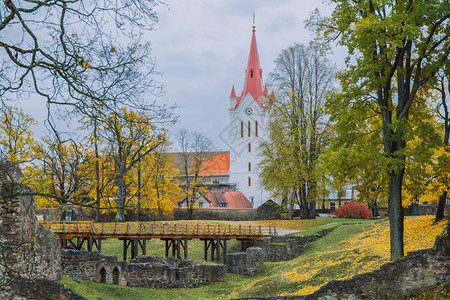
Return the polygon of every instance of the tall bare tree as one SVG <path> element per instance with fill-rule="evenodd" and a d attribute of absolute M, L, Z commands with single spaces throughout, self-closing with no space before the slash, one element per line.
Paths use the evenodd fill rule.
<path fill-rule="evenodd" d="M 46 99 L 47 104 L 72 105 L 82 109 L 93 104 L 104 105 L 109 101 L 132 101 L 137 104 L 142 91 L 150 90 L 155 86 L 149 83 L 154 72 L 154 64 L 149 55 L 151 45 L 142 38 L 143 30 L 151 30 L 157 17 L 153 9 L 160 1 L 130 1 L 126 0 L 112 1 L 68 1 L 64 0 L 22 1 L 5 0 L 0 2 L 0 52 L 3 59 L 0 69 L 0 96 L 2 102 L 18 93 L 38 94 Z M 138 69 L 142 75 L 139 80 L 126 80 Z"/>
<path fill-rule="evenodd" d="M 182 170 L 180 170 L 181 176 L 184 179 L 181 185 L 186 203 L 187 211 L 187 218 L 192 220 L 193 210 L 195 208 L 201 193 L 204 193 L 205 183 L 205 178 L 200 174 L 203 170 L 203 163 L 209 158 L 208 153 L 212 147 L 212 141 L 201 134 L 197 132 L 189 132 L 183 128 L 177 135 L 178 144 L 181 150 L 182 164 Z"/>
<path fill-rule="evenodd" d="M 262 169 L 262 182 L 265 187 L 271 190 L 275 196 L 287 196 L 292 204 L 299 204 L 302 218 L 315 218 L 315 202 L 318 198 L 318 186 L 317 162 L 327 136 L 327 118 L 324 114 L 324 107 L 325 95 L 333 89 L 333 79 L 334 69 L 327 59 L 322 57 L 312 49 L 303 45 L 296 44 L 283 50 L 275 61 L 276 66 L 273 72 L 269 74 L 269 80 L 275 91 L 275 97 L 269 101 L 270 120 L 269 125 L 269 139 L 261 144 L 262 156 L 263 158 L 260 165 Z"/>

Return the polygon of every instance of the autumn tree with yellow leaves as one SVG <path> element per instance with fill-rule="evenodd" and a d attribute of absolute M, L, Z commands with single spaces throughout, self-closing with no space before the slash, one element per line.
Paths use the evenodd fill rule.
<path fill-rule="evenodd" d="M 107 144 L 108 148 L 106 153 L 113 158 L 114 164 L 114 183 L 117 189 L 117 194 L 115 199 L 117 211 L 115 221 L 121 222 L 125 221 L 125 210 L 130 194 L 130 188 L 131 182 L 129 177 L 133 170 L 142 159 L 148 155 L 156 151 L 156 149 L 166 142 L 166 131 L 157 129 L 151 118 L 143 113 L 134 112 L 123 108 L 120 112 L 112 113 L 106 118 L 104 123 L 103 138 Z"/>
<path fill-rule="evenodd" d="M 22 108 L 17 108 L 3 107 L 2 112 L 0 126 L 0 150 L 2 155 L 6 159 L 22 168 L 24 167 L 24 163 L 28 162 L 32 160 L 33 147 L 35 146 L 35 140 L 34 140 L 31 128 L 38 124 L 35 120 L 23 112 Z"/>
<path fill-rule="evenodd" d="M 84 167 L 87 159 L 88 149 L 80 142 L 69 139 L 64 140 L 58 133 L 49 134 L 43 138 L 43 142 L 36 146 L 34 153 L 34 159 L 25 175 L 29 178 L 29 183 L 35 190 L 36 196 L 36 206 L 52 207 L 69 202 L 75 204 L 82 204 L 88 202 L 89 186 L 90 175 Z"/>
<path fill-rule="evenodd" d="M 135 208 L 138 218 L 142 212 L 159 219 L 173 211 L 180 196 L 181 191 L 175 179 L 179 176 L 179 170 L 174 167 L 173 162 L 173 158 L 171 154 L 167 153 L 167 144 L 163 144 L 155 151 L 150 154 L 145 156 L 135 169 L 133 183 L 130 187 L 131 192 L 130 199 L 130 204 Z"/>
<path fill-rule="evenodd" d="M 385 158 L 384 164 L 388 179 L 391 258 L 396 259 L 404 255 L 403 239 L 404 225 L 404 217 L 402 203 L 402 190 L 405 171 L 405 151 L 408 137 L 406 130 L 410 121 L 411 109 L 418 100 L 416 95 L 434 78 L 441 67 L 448 63 L 450 50 L 450 37 L 448 33 L 450 22 L 450 16 L 448 8 L 448 1 L 436 0 L 429 1 L 419 0 L 386 2 L 387 1 L 348 1 L 334 0 L 335 7 L 330 17 L 322 17 L 316 10 L 308 21 L 309 27 L 316 31 L 317 37 L 315 44 L 323 50 L 329 49 L 330 42 L 335 41 L 348 49 L 347 68 L 343 73 L 341 107 L 357 107 L 366 106 L 372 108 L 382 123 L 382 137 L 379 141 L 382 145 Z M 342 114 L 337 122 L 345 122 L 351 115 Z"/>

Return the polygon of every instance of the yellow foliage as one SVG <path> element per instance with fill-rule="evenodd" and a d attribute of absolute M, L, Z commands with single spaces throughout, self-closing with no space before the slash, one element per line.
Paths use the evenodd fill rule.
<path fill-rule="evenodd" d="M 306 254 L 286 263 L 276 263 L 276 279 L 286 283 L 287 286 L 296 287 L 297 290 L 287 290 L 280 295 L 306 295 L 312 293 L 330 281 L 335 280 L 344 280 L 349 279 L 358 274 L 374 271 L 390 260 L 389 220 L 383 220 L 366 226 L 364 230 L 345 239 L 339 244 L 326 247 L 321 251 L 313 252 Z M 446 219 L 433 226 L 434 216 L 428 215 L 416 217 L 406 217 L 404 237 L 405 245 L 405 252 L 420 250 L 432 247 L 437 235 L 441 234 L 446 225 Z M 263 284 L 268 280 L 275 279 L 261 276 L 242 287 L 243 290 L 251 290 Z M 308 220 L 294 221 L 271 221 L 272 225 L 276 225 L 282 228 L 287 228 L 286 223 L 294 224 L 290 229 L 300 229 L 296 223 Z M 300 227 L 308 224 L 304 223 Z"/>
<path fill-rule="evenodd" d="M 339 247 L 322 252 L 316 254 L 309 264 L 297 267 L 286 273 L 284 278 L 293 282 L 305 281 L 318 272 L 331 267 L 345 266 L 347 276 L 339 277 L 339 274 L 333 274 L 337 277 L 330 277 L 328 281 L 337 280 L 348 279 L 355 275 L 376 270 L 383 264 L 389 261 L 390 257 L 390 252 L 389 223 L 387 221 L 372 224 L 364 231 L 342 242 Z M 404 231 L 405 252 L 414 251 L 432 247 L 436 236 L 442 233 L 447 221 L 442 221 L 435 225 L 433 225 L 434 216 L 427 215 L 418 217 L 405 217 L 405 233 Z M 299 295 L 304 295 L 309 294 L 320 288 L 324 283 L 314 286 L 304 286 L 295 294 Z M 332 256 L 333 260 L 329 260 Z"/>
<path fill-rule="evenodd" d="M 173 165 L 171 156 L 166 153 L 155 152 L 145 156 L 140 166 L 141 186 L 139 191 L 137 184 L 137 171 L 139 166 L 136 167 L 130 175 L 130 192 L 131 196 L 127 205 L 135 207 L 139 205 L 141 209 L 151 210 L 166 215 L 170 213 L 175 207 L 176 202 L 180 194 L 180 188 L 175 183 L 175 178 L 179 176 L 179 172 Z M 140 191 L 141 198 L 139 204 L 137 195 Z"/>
<path fill-rule="evenodd" d="M 23 112 L 22 108 L 14 108 L 12 109 L 8 107 L 2 113 L 0 127 L 0 145 L 5 151 L 5 158 L 10 161 L 22 167 L 22 164 L 31 160 L 32 156 L 33 148 L 35 144 L 30 128 L 38 123 L 32 118 Z"/>

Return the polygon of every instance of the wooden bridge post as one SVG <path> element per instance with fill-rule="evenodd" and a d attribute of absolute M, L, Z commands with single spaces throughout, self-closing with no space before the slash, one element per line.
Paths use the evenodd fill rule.
<path fill-rule="evenodd" d="M 208 241 L 206 238 L 204 241 L 204 260 L 207 261 L 208 259 L 208 247 L 209 249 Z"/>
<path fill-rule="evenodd" d="M 126 261 L 127 259 L 127 252 L 129 245 L 129 239 L 123 239 L 123 261 Z"/>
<path fill-rule="evenodd" d="M 145 239 L 142 239 L 138 240 L 138 242 L 140 246 L 142 251 L 142 255 L 146 255 L 146 243 L 147 239 L 143 238 Z"/>
<path fill-rule="evenodd" d="M 165 257 L 168 257 L 170 247 L 169 246 L 169 240 L 166 239 L 165 242 Z"/>
<path fill-rule="evenodd" d="M 179 259 L 181 259 L 180 251 L 181 253 L 180 248 L 181 241 L 180 239 L 176 239 L 176 257 Z"/>
<path fill-rule="evenodd" d="M 102 240 L 107 239 L 105 238 L 92 238 L 92 248 L 94 248 L 94 245 L 97 249 L 98 253 L 101 253 L 101 248 Z"/>
<path fill-rule="evenodd" d="M 88 237 L 87 240 L 87 251 L 92 252 L 92 248 L 93 240 L 92 242 L 93 238 L 92 237 Z"/>
<path fill-rule="evenodd" d="M 224 265 L 226 261 L 227 247 L 227 241 L 225 238 L 223 241 L 223 261 Z"/>
<path fill-rule="evenodd" d="M 215 259 L 215 252 L 216 244 L 214 240 L 212 239 L 210 240 L 211 256 L 211 261 L 214 261 Z"/>
<path fill-rule="evenodd" d="M 222 248 L 223 254 L 223 262 L 225 262 L 225 257 L 227 253 L 227 241 L 226 239 L 216 238 L 211 238 L 209 239 L 204 239 L 204 260 L 208 262 L 208 251 L 210 251 L 210 260 L 213 261 L 220 262 L 221 250 Z"/>
<path fill-rule="evenodd" d="M 176 243 L 177 245 L 176 240 L 172 239 L 171 241 L 172 249 L 172 257 L 176 257 L 176 249 L 177 251 Z"/>
<path fill-rule="evenodd" d="M 185 239 L 184 242 L 184 248 L 183 246 L 184 250 L 184 259 L 187 259 L 188 257 L 188 239 Z"/>
<path fill-rule="evenodd" d="M 131 259 L 132 259 L 136 258 L 138 250 L 137 244 L 137 240 L 133 239 L 130 240 L 131 246 Z"/>

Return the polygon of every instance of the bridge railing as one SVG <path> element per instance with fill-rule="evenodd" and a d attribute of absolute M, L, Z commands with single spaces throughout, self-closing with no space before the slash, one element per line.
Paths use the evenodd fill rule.
<path fill-rule="evenodd" d="M 208 225 L 168 224 L 142 223 L 135 222 L 129 223 L 95 223 L 92 221 L 38 221 L 40 224 L 58 234 L 76 235 L 117 236 L 131 236 L 184 237 L 195 237 L 222 236 L 226 237 L 251 236 L 272 236 L 277 234 L 275 226 L 266 227 L 246 225 Z"/>

